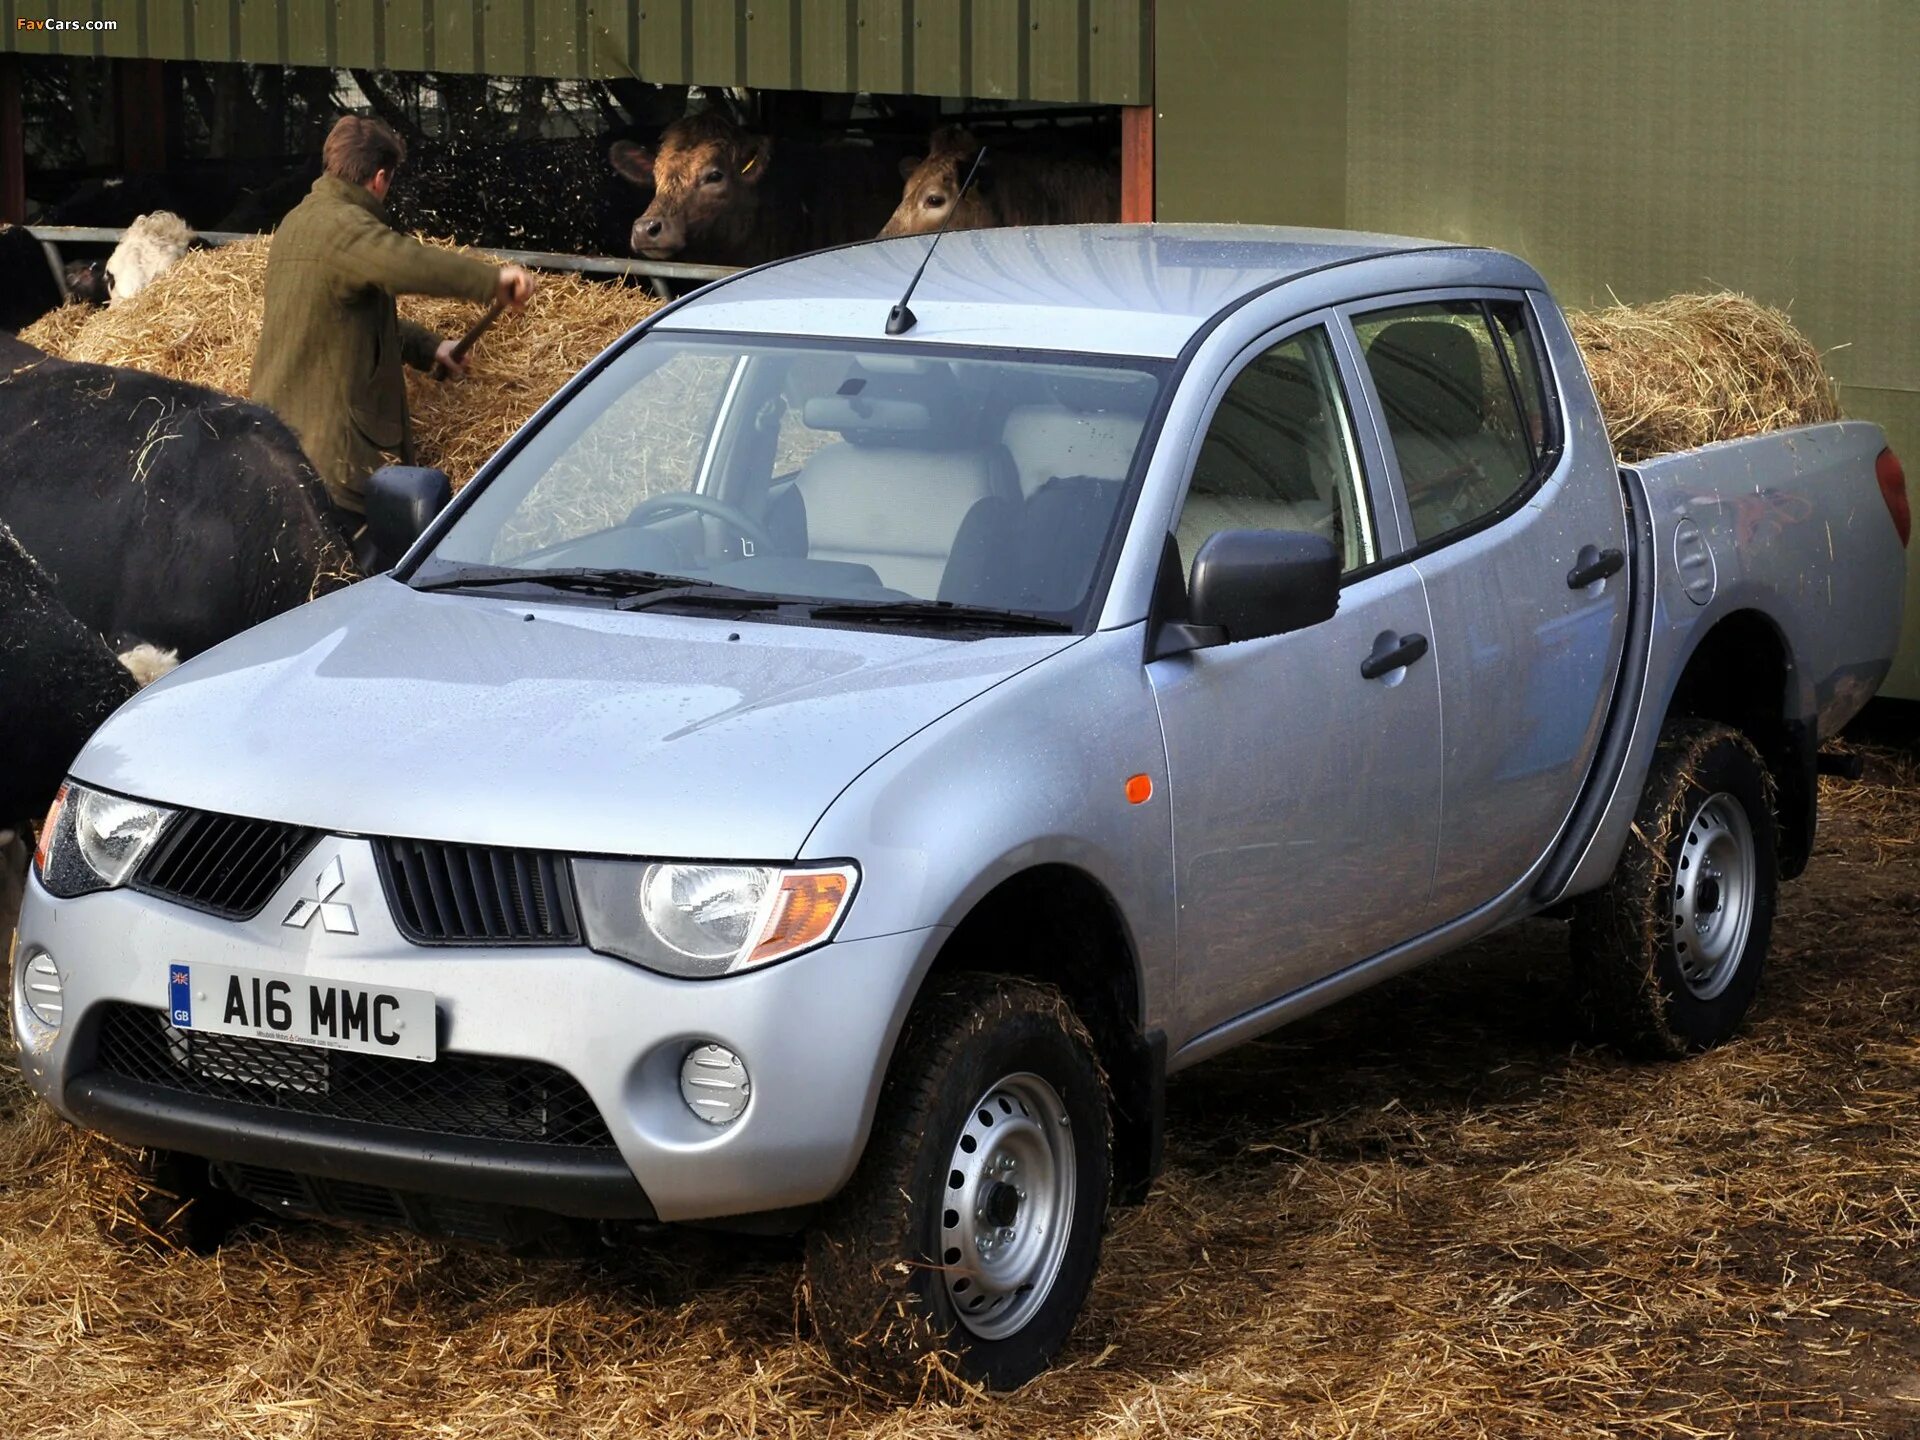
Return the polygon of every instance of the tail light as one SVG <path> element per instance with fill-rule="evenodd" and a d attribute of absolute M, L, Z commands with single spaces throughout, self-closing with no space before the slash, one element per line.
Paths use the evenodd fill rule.
<path fill-rule="evenodd" d="M 1876 477 L 1902 547 L 1908 546 L 1911 532 L 1911 513 L 1903 469 L 1892 448 L 1883 448 L 1876 460 Z"/>

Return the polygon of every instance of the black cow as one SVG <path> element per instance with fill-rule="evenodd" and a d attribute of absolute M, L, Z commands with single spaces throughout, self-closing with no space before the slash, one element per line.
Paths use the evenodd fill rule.
<path fill-rule="evenodd" d="M 233 205 L 208 228 L 219 231 L 248 232 L 268 232 L 275 229 L 288 212 L 304 198 L 321 172 L 321 165 L 317 156 L 295 165 L 284 173 L 264 179 L 258 184 L 243 187 Z"/>
<path fill-rule="evenodd" d="M 0 765 L 0 830 L 26 830 L 21 822 L 36 820 L 45 811 L 78 750 L 96 727 L 138 687 L 134 677 L 96 633 L 67 610 L 56 593 L 54 582 L 4 524 L 0 524 L 0 734 L 5 736 L 6 761 Z"/>
<path fill-rule="evenodd" d="M 52 262 L 40 242 L 26 228 L 0 224 L 0 331 L 18 331 L 59 306 L 64 298 L 61 282 Z"/>
<path fill-rule="evenodd" d="M 62 602 L 76 617 L 120 648 L 142 640 L 190 657 L 239 631 L 359 577 L 340 535 L 326 514 L 324 490 L 293 436 L 270 411 L 206 389 L 136 370 L 59 361 L 17 340 L 0 335 L 0 517 L 55 579 Z"/>

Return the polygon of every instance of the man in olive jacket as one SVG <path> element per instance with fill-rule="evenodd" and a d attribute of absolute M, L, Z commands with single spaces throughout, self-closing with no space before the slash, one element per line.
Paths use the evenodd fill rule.
<path fill-rule="evenodd" d="M 263 325 L 252 371 L 251 398 L 272 408 L 293 430 L 324 482 L 342 528 L 352 536 L 363 527 L 365 480 L 391 453 L 410 463 L 412 448 L 402 364 L 453 375 L 466 369 L 452 354 L 454 343 L 397 316 L 394 296 L 411 293 L 467 299 L 481 306 L 497 299 L 518 308 L 533 291 L 533 277 L 518 265 L 495 267 L 473 257 L 426 245 L 392 230 L 384 202 L 404 153 L 404 142 L 382 121 L 351 115 L 338 120 L 324 145 L 324 173 L 278 228 L 270 246 Z"/>

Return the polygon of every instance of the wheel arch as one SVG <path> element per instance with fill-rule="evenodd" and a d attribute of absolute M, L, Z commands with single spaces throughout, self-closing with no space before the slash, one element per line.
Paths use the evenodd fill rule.
<path fill-rule="evenodd" d="M 1774 779 L 1779 823 L 1779 867 L 1782 878 L 1791 879 L 1802 873 L 1810 856 L 1817 822 L 1817 739 L 1813 720 L 1801 718 L 1796 689 L 1797 676 L 1789 639 L 1773 618 L 1757 608 L 1741 608 L 1721 616 L 1697 637 L 1683 664 L 1665 710 L 1667 719 L 1683 717 L 1716 720 L 1744 733 L 1760 753 Z"/>
<path fill-rule="evenodd" d="M 1089 871 L 1064 862 L 1033 864 L 1005 878 L 972 903 L 945 940 L 922 982 L 923 988 L 955 973 L 998 973 L 1036 981 L 1059 989 L 1092 1037 L 1112 1098 L 1114 1193 L 1117 1204 L 1141 1201 L 1160 1163 L 1166 1047 L 1163 1034 L 1145 1029 L 1145 992 L 1139 951 L 1124 911 L 1111 891 Z"/>

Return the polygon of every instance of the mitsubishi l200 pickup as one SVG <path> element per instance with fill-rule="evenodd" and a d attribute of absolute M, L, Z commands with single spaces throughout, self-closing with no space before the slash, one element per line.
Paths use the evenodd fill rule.
<path fill-rule="evenodd" d="M 950 234 L 891 325 L 925 240 L 866 243 L 743 272 L 657 312 L 578 375 L 436 516 L 417 470 L 375 477 L 373 523 L 406 553 L 395 568 L 233 638 L 130 700 L 86 745 L 43 832 L 18 929 L 13 1023 L 29 1084 L 65 1117 L 145 1150 L 183 1196 L 527 1244 L 564 1220 L 613 1236 L 626 1221 L 805 1229 L 811 1315 L 839 1362 L 883 1377 L 940 1350 L 988 1385 L 1017 1386 L 1058 1352 L 1090 1288 L 1108 1206 L 1139 1199 L 1155 1173 L 1167 1076 L 1524 917 L 1571 911 L 1572 1003 L 1624 1048 L 1677 1058 L 1734 1034 L 1760 983 L 1778 887 L 1809 859 L 1819 747 L 1874 693 L 1896 648 L 1910 516 L 1903 474 L 1874 425 L 1822 424 L 1621 467 L 1563 315 L 1532 267 L 1495 251 L 1348 232 L 1110 225 Z"/>

